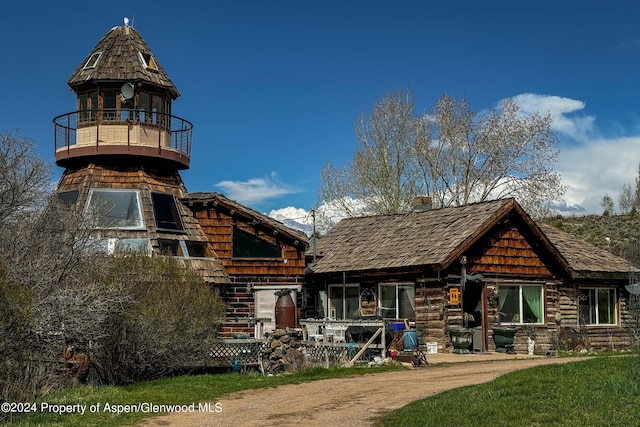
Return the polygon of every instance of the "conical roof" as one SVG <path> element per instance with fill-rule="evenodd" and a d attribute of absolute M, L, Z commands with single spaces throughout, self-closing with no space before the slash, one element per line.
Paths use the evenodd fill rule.
<path fill-rule="evenodd" d="M 74 90 L 83 85 L 89 83 L 114 81 L 114 83 L 121 82 L 142 82 L 163 88 L 169 92 L 174 100 L 179 96 L 179 92 L 151 51 L 146 43 L 135 29 L 126 25 L 113 27 L 97 44 L 91 52 L 76 69 L 68 81 L 69 86 Z"/>

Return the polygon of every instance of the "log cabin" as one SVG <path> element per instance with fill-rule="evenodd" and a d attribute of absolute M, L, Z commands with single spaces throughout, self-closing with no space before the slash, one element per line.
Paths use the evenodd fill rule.
<path fill-rule="evenodd" d="M 371 300 L 377 316 L 389 321 L 406 320 L 417 332 L 420 344 L 437 343 L 438 352 L 453 350 L 451 331 L 460 328 L 468 329 L 472 335 L 471 351 L 496 351 L 493 335 L 503 328 L 516 329 L 512 350 L 525 353 L 533 340 L 536 354 L 558 349 L 603 348 L 623 348 L 630 344 L 630 330 L 637 326 L 629 309 L 630 294 L 628 290 L 630 272 L 638 272 L 626 261 L 550 226 L 534 221 L 513 198 L 432 210 L 429 198 L 417 198 L 413 212 L 343 219 L 321 239 L 317 246 L 317 262 L 310 266 L 306 284 L 316 297 L 315 305 L 318 316 L 340 319 L 360 318 L 367 300 L 367 314 L 371 314 Z"/>

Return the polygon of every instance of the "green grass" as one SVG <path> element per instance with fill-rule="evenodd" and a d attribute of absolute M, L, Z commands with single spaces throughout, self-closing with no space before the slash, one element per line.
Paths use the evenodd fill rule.
<path fill-rule="evenodd" d="M 614 426 L 637 426 L 640 421 L 640 356 L 624 357 L 601 357 L 567 364 L 541 366 L 508 374 L 488 383 L 451 390 L 421 401 L 414 402 L 377 420 L 377 426 L 454 426 L 458 427 L 473 426 L 561 426 L 565 427 Z"/>
<path fill-rule="evenodd" d="M 79 386 L 59 392 L 52 393 L 36 402 L 36 407 L 40 409 L 42 403 L 57 404 L 84 405 L 88 408 L 92 405 L 101 404 L 101 411 L 91 414 L 88 409 L 84 415 L 72 414 L 34 413 L 16 417 L 9 421 L 0 418 L 0 424 L 19 427 L 50 426 L 71 426 L 75 427 L 90 426 L 110 427 L 136 424 L 142 419 L 165 414 L 127 413 L 116 414 L 104 411 L 105 403 L 112 405 L 127 404 L 136 404 L 147 402 L 159 405 L 195 404 L 196 412 L 199 403 L 214 402 L 225 394 L 243 390 L 271 387 L 288 384 L 298 384 L 303 382 L 403 369 L 396 366 L 370 368 L 312 368 L 290 375 L 271 376 L 232 374 L 185 376 L 138 383 L 126 386 Z"/>

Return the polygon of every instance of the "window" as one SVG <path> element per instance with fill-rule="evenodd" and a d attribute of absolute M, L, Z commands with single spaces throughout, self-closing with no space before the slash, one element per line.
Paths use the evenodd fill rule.
<path fill-rule="evenodd" d="M 613 325 L 617 324 L 617 314 L 616 310 L 617 304 L 616 291 L 612 288 L 593 288 L 589 289 L 579 289 L 580 323 L 587 325 Z"/>
<path fill-rule="evenodd" d="M 150 250 L 150 243 L 148 238 L 125 238 L 121 239 L 115 238 L 98 238 L 94 239 L 90 239 L 88 246 L 91 251 L 100 253 L 115 254 L 140 253 L 149 254 Z"/>
<path fill-rule="evenodd" d="M 142 63 L 145 68 L 148 69 L 155 71 L 159 71 L 156 63 L 154 59 L 150 53 L 144 52 L 139 51 L 139 56 Z"/>
<path fill-rule="evenodd" d="M 83 69 L 91 68 L 95 68 L 101 56 L 101 52 L 96 52 L 92 54 L 91 55 L 84 66 Z"/>
<path fill-rule="evenodd" d="M 89 198 L 87 204 L 87 212 L 93 216 L 96 228 L 140 229 L 144 228 L 139 199 L 139 192 L 135 190 L 97 189 L 92 189 L 89 194 Z"/>
<path fill-rule="evenodd" d="M 180 257 L 184 256 L 184 252 L 179 240 L 158 239 L 159 252 L 163 255 L 180 256 Z"/>
<path fill-rule="evenodd" d="M 186 241 L 185 243 L 187 251 L 190 257 L 207 257 L 207 245 L 205 242 L 191 241 Z"/>
<path fill-rule="evenodd" d="M 163 255 L 167 255 L 187 258 L 192 257 L 194 258 L 207 257 L 207 244 L 204 242 L 179 240 L 163 239 L 158 239 L 158 246 L 159 252 Z"/>
<path fill-rule="evenodd" d="M 117 117 L 116 110 L 117 105 L 116 104 L 117 92 L 113 91 L 104 92 L 103 97 L 103 120 L 115 121 Z"/>
<path fill-rule="evenodd" d="M 381 313 L 383 318 L 398 319 L 415 319 L 415 289 L 413 284 L 381 284 L 379 293 L 380 297 Z"/>
<path fill-rule="evenodd" d="M 505 323 L 515 323 L 519 324 L 526 323 L 534 323 L 539 324 L 544 323 L 543 310 L 543 286 L 537 285 L 518 285 L 514 286 L 499 286 L 498 300 L 500 311 L 500 322 Z"/>
<path fill-rule="evenodd" d="M 233 233 L 233 258 L 282 258 L 282 249 L 279 245 L 271 243 L 262 239 L 258 235 L 246 232 L 234 226 Z"/>
<path fill-rule="evenodd" d="M 183 231 L 184 229 L 174 195 L 170 193 L 164 193 L 152 192 L 151 195 L 156 225 L 157 229 L 165 231 Z"/>
<path fill-rule="evenodd" d="M 359 285 L 329 285 L 329 312 L 328 314 L 330 318 L 341 320 L 348 319 L 353 319 L 359 315 Z"/>
<path fill-rule="evenodd" d="M 70 191 L 66 191 L 57 193 L 57 198 L 66 205 L 72 205 L 76 203 L 79 194 L 79 190 L 72 190 Z"/>

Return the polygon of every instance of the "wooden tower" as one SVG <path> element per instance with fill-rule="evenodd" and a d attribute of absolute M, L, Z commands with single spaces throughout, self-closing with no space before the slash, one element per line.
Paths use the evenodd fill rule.
<path fill-rule="evenodd" d="M 77 96 L 77 110 L 54 118 L 55 161 L 57 165 L 65 168 L 56 191 L 61 199 L 84 207 L 87 213 L 95 215 L 95 239 L 110 253 L 126 250 L 134 250 L 149 254 L 172 255 L 201 272 L 210 283 L 228 283 L 228 277 L 209 244 L 208 239 L 189 209 L 178 200 L 188 194 L 178 171 L 188 169 L 192 143 L 192 123 L 172 114 L 172 103 L 180 94 L 143 39 L 125 17 L 125 25 L 112 28 L 98 43 L 72 74 L 67 83 Z"/>

